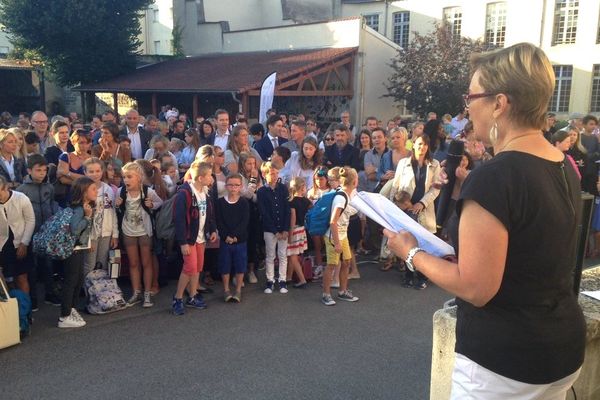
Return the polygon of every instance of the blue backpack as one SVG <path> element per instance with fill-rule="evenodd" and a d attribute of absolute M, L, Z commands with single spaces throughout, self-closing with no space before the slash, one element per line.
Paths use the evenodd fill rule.
<path fill-rule="evenodd" d="M 344 197 L 345 201 L 344 210 L 348 204 L 348 198 L 345 192 L 337 190 L 324 194 L 307 213 L 305 219 L 305 230 L 312 236 L 323 236 L 329 228 L 331 216 L 332 206 L 335 196 L 340 195 Z"/>
<path fill-rule="evenodd" d="M 35 253 L 40 255 L 49 257 L 53 259 L 64 260 L 72 255 L 77 239 L 71 232 L 70 227 L 70 221 L 74 211 L 68 207 L 58 212 L 44 223 L 39 230 L 33 237 L 33 248 Z"/>
<path fill-rule="evenodd" d="M 26 293 L 18 289 L 13 289 L 9 291 L 10 297 L 16 298 L 18 303 L 19 319 L 20 332 L 22 336 L 27 336 L 30 332 L 30 325 L 32 318 L 32 303 L 29 295 Z"/>

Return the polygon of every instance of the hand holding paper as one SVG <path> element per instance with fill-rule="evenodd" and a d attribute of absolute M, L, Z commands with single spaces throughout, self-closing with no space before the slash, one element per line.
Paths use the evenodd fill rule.
<path fill-rule="evenodd" d="M 350 204 L 355 208 L 389 231 L 396 232 L 403 230 L 410 232 L 416 239 L 420 247 L 430 254 L 440 257 L 451 255 L 455 255 L 454 249 L 448 244 L 437 237 L 407 215 L 389 200 L 380 194 L 376 193 L 360 192 L 351 200 Z"/>

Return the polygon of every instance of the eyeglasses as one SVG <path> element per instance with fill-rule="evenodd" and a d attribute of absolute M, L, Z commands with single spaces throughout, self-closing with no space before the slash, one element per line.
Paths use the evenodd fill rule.
<path fill-rule="evenodd" d="M 492 93 L 482 92 L 483 93 L 471 94 L 465 94 L 461 97 L 463 97 L 464 104 L 466 108 L 468 108 L 470 104 L 471 101 L 480 98 L 490 97 L 496 95 L 496 93 Z"/>
<path fill-rule="evenodd" d="M 335 141 L 335 139 L 330 137 L 328 138 L 323 139 L 328 142 L 331 141 Z"/>

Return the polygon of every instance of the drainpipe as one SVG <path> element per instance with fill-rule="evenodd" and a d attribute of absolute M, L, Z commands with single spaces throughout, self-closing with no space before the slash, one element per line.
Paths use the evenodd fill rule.
<path fill-rule="evenodd" d="M 238 112 L 242 112 L 243 110 L 243 108 L 242 101 L 237 98 L 236 96 L 236 92 L 232 92 L 234 91 L 230 92 L 232 97 L 234 101 L 238 103 Z"/>
<path fill-rule="evenodd" d="M 542 14 L 540 31 L 539 42 L 539 47 L 542 47 L 543 41 L 543 35 L 545 22 L 546 18 L 545 13 L 546 15 L 547 4 L 547 0 L 543 0 L 542 5 Z"/>
<path fill-rule="evenodd" d="M 385 0 L 385 4 L 384 21 L 384 30 L 383 34 L 386 38 L 388 37 L 387 32 L 388 20 L 389 4 L 388 0 Z"/>
<path fill-rule="evenodd" d="M 358 53 L 360 67 L 359 68 L 360 74 L 359 72 L 360 98 L 359 111 L 356 122 L 356 126 L 361 126 L 364 119 L 364 114 L 365 92 L 364 66 L 364 60 L 365 56 L 363 51 Z"/>

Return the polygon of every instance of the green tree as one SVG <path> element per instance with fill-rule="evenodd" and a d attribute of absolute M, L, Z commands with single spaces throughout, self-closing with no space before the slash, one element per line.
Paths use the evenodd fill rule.
<path fill-rule="evenodd" d="M 183 48 L 183 32 L 184 28 L 178 23 L 175 23 L 172 32 L 172 53 L 174 57 L 181 58 L 185 56 Z"/>
<path fill-rule="evenodd" d="M 140 43 L 138 36 L 141 30 L 139 20 L 142 10 L 147 8 L 152 0 L 1 0 L 0 5 L 0 20 L 16 49 L 16 54 L 22 54 L 42 63 L 45 69 L 62 85 L 74 85 L 98 82 L 136 69 L 136 56 Z"/>
<path fill-rule="evenodd" d="M 484 51 L 485 47 L 481 42 L 453 35 L 450 28 L 447 24 L 436 24 L 434 30 L 425 36 L 414 32 L 414 38 L 406 49 L 400 49 L 390 65 L 395 72 L 388 80 L 387 88 L 388 92 L 387 97 L 393 97 L 397 102 L 406 101 L 406 107 L 413 112 L 423 117 L 430 111 L 434 111 L 439 115 L 447 113 L 457 113 L 463 106 L 461 95 L 467 92 L 469 83 L 470 73 L 469 59 L 471 54 Z"/>

